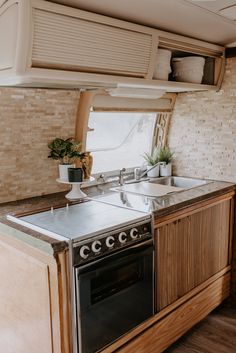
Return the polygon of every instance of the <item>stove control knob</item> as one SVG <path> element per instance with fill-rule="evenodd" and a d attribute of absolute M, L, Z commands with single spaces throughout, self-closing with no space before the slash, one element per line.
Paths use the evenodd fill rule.
<path fill-rule="evenodd" d="M 87 259 L 89 255 L 90 252 L 90 248 L 86 245 L 85 245 L 81 247 L 79 253 L 81 258 L 83 259 Z"/>
<path fill-rule="evenodd" d="M 101 242 L 97 240 L 98 241 L 95 241 L 93 242 L 91 247 L 93 252 L 96 253 L 100 252 L 101 250 L 101 246 L 102 246 Z"/>
<path fill-rule="evenodd" d="M 138 228 L 132 228 L 130 231 L 130 235 L 132 239 L 137 239 L 139 235 L 139 233 L 137 229 Z"/>
<path fill-rule="evenodd" d="M 115 238 L 112 236 L 108 236 L 106 239 L 105 244 L 106 242 L 106 246 L 109 248 L 112 248 L 114 246 L 115 242 Z"/>
<path fill-rule="evenodd" d="M 127 234 L 125 232 L 121 232 L 118 237 L 119 241 L 121 244 L 126 243 L 127 239 Z"/>

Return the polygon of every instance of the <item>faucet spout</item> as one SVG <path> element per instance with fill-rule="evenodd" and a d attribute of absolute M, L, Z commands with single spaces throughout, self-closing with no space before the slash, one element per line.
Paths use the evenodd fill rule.
<path fill-rule="evenodd" d="M 159 162 L 157 163 L 150 168 L 149 170 L 145 170 L 139 177 L 139 179 L 142 179 L 146 174 L 147 176 L 147 173 L 155 168 L 156 166 L 161 165 L 166 165 L 166 162 Z"/>

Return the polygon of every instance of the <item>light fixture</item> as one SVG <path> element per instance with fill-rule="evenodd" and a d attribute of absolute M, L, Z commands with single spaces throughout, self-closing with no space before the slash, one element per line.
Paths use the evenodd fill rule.
<path fill-rule="evenodd" d="M 132 87 L 125 87 L 119 86 L 116 88 L 112 89 L 108 89 L 107 92 L 113 97 L 131 98 L 146 99 L 157 99 L 161 97 L 166 93 L 164 90 L 152 88 Z"/>

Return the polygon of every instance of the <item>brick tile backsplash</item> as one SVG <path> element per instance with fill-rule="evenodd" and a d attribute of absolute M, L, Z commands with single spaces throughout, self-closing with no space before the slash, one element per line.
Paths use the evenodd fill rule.
<path fill-rule="evenodd" d="M 77 106 L 79 98 L 79 91 L 54 90 L 38 89 L 12 88 L 0 88 L 0 139 L 1 143 L 0 148 L 0 203 L 35 196 L 61 191 L 67 189 L 55 181 L 58 176 L 57 162 L 47 158 L 49 151 L 47 145 L 49 141 L 56 137 L 62 137 L 66 138 L 74 135 L 75 119 Z"/>
<path fill-rule="evenodd" d="M 174 172 L 178 175 L 194 177 L 207 178 L 236 182 L 236 58 L 227 59 L 226 71 L 221 90 L 218 92 L 202 92 L 178 94 L 170 126 L 168 137 L 168 143 L 170 147 L 175 153 Z"/>
<path fill-rule="evenodd" d="M 54 138 L 59 136 L 65 138 L 74 135 L 74 131 L 76 111 L 79 98 L 79 91 L 68 90 L 11 88 L 0 88 L 0 203 L 40 195 L 57 192 L 66 189 L 55 181 L 58 175 L 57 167 L 58 163 L 47 158 L 48 152 L 47 143 Z M 236 181 L 236 58 L 229 58 L 227 62 L 225 78 L 221 90 L 217 92 L 204 92 L 180 94 L 178 95 L 170 127 L 168 138 L 170 147 L 174 150 L 175 154 L 174 172 L 180 175 L 202 177 L 223 180 Z"/>

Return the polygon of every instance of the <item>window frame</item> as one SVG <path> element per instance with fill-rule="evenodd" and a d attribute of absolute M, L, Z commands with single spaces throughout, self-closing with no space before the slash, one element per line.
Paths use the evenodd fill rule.
<path fill-rule="evenodd" d="M 152 144 L 152 149 L 155 146 L 162 146 L 166 145 L 169 125 L 176 99 L 177 93 L 168 93 L 156 100 L 150 99 L 117 98 L 111 97 L 103 88 L 97 89 L 85 90 L 79 91 L 78 101 L 75 124 L 75 139 L 82 142 L 83 149 L 86 150 L 86 144 L 88 128 L 88 122 L 91 109 L 97 111 L 123 111 L 128 112 L 132 111 L 137 112 L 153 112 L 157 114 L 157 128 L 155 129 L 156 135 L 154 133 Z M 115 171 L 92 174 L 96 178 L 102 174 L 106 177 L 117 177 L 119 170 L 113 170 Z M 131 173 L 134 168 L 127 168 L 126 173 Z M 92 184 L 97 184 L 97 178 Z M 79 161 L 76 165 L 76 167 L 80 165 Z M 143 107 L 147 107 L 144 110 Z"/>

